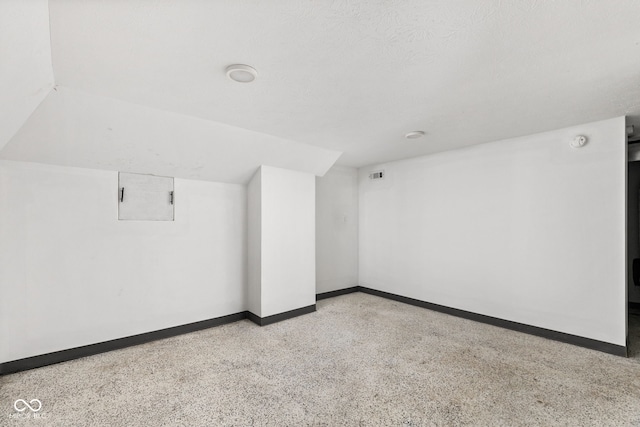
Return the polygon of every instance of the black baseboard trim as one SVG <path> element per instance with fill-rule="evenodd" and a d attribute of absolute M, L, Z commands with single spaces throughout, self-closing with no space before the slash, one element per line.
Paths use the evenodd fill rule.
<path fill-rule="evenodd" d="M 258 316 L 251 312 L 247 311 L 247 318 L 253 322 L 260 326 L 265 326 L 302 315 L 311 313 L 316 311 L 316 305 L 315 304 L 308 306 L 278 314 L 269 316 L 263 318 Z"/>
<path fill-rule="evenodd" d="M 246 311 L 246 313 L 247 319 L 256 324 L 260 326 L 261 326 L 261 318 L 258 316 L 249 311 Z"/>
<path fill-rule="evenodd" d="M 627 347 L 569 334 L 497 318 L 427 302 L 386 292 L 365 287 L 359 286 L 359 291 L 365 293 L 424 308 L 467 319 L 537 336 L 595 350 L 619 356 L 627 357 Z"/>
<path fill-rule="evenodd" d="M 317 301 L 338 296 L 352 293 L 359 292 L 359 286 L 355 286 L 351 287 L 327 292 L 316 294 L 316 301 Z"/>
<path fill-rule="evenodd" d="M 636 302 L 628 302 L 628 305 L 630 309 L 636 309 L 640 310 L 640 303 Z"/>
<path fill-rule="evenodd" d="M 261 326 L 267 325 L 316 311 L 316 304 L 309 306 L 270 316 L 261 318 L 250 312 L 246 311 L 220 317 L 136 335 L 88 345 L 25 358 L 8 362 L 0 363 L 0 376 L 37 368 L 111 351 L 142 344 L 153 341 L 223 325 L 241 320 L 248 319 Z"/>
<path fill-rule="evenodd" d="M 316 311 L 316 304 L 263 318 L 248 311 L 241 312 L 220 317 L 136 335 L 93 344 L 2 363 L 0 363 L 0 376 L 63 362 L 110 351 L 124 348 L 230 323 L 245 319 L 249 319 L 260 326 L 264 326 Z M 365 287 L 361 286 L 356 286 L 350 288 L 319 294 L 315 298 L 319 300 L 356 292 L 361 292 L 479 322 L 587 348 L 619 356 L 627 357 L 627 347 L 537 327 L 488 316 L 427 302 Z M 629 302 L 629 308 L 640 308 L 640 303 Z"/>
<path fill-rule="evenodd" d="M 5 375 L 67 361 L 110 351 L 124 348 L 179 335 L 226 324 L 238 321 L 247 318 L 247 311 L 178 326 L 93 344 L 21 359 L 13 361 L 5 362 L 0 364 L 0 375 Z"/>

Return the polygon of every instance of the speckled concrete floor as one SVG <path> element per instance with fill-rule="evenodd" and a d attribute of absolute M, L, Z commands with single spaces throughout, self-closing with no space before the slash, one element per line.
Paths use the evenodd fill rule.
<path fill-rule="evenodd" d="M 318 312 L 262 328 L 245 321 L 0 378 L 0 426 L 290 426 L 446 426 L 453 425 L 498 426 L 539 425 L 601 426 L 606 425 L 640 426 L 640 316 L 631 316 L 633 340 L 632 358 L 627 359 L 469 321 L 361 293 L 356 293 L 318 302 Z M 14 400 L 40 398 L 43 406 L 38 419 L 12 417 Z"/>

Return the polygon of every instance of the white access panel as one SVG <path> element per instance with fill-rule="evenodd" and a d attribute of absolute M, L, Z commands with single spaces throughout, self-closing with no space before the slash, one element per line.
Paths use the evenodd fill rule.
<path fill-rule="evenodd" d="M 171 177 L 163 177 L 150 175 L 127 173 L 119 172 L 118 200 L 118 220 L 174 221 L 174 179 Z"/>

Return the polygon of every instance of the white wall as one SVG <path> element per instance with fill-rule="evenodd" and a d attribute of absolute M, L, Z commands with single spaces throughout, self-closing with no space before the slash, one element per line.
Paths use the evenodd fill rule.
<path fill-rule="evenodd" d="M 359 277 L 363 286 L 464 310 L 625 346 L 626 331 L 625 232 L 625 182 L 626 166 L 625 119 L 621 117 L 546 133 L 474 146 L 470 148 L 364 168 L 359 171 L 360 213 Z M 577 134 L 588 135 L 589 143 L 581 149 L 571 149 L 568 142 Z M 380 168 L 386 170 L 386 179 L 378 182 L 368 180 L 368 172 Z"/>
<path fill-rule="evenodd" d="M 249 240 L 253 251 L 258 240 L 260 247 L 260 257 L 252 253 L 249 259 L 249 269 L 252 273 L 249 302 L 257 298 L 254 293 L 260 290 L 260 313 L 250 310 L 262 318 L 315 304 L 315 178 L 312 174 L 265 166 L 261 166 L 259 181 L 254 177 L 250 184 L 251 223 L 255 223 L 255 192 L 259 187 L 260 195 L 260 228 L 251 225 Z M 259 285 L 254 279 L 253 273 L 259 271 L 260 276 Z M 260 261 L 259 270 L 253 263 Z M 259 231 L 259 237 L 255 236 L 255 231 Z"/>
<path fill-rule="evenodd" d="M 235 313 L 245 310 L 246 276 L 246 190 L 244 186 L 175 179 L 175 222 L 117 221 L 117 172 L 90 170 L 0 160 L 0 362 L 61 350 Z"/>
<path fill-rule="evenodd" d="M 250 181 L 247 188 L 248 230 L 248 278 L 247 301 L 247 310 L 260 317 L 262 317 L 261 297 L 262 293 L 261 285 L 262 275 L 261 243 L 262 239 L 261 230 L 261 179 L 262 173 L 260 167 Z"/>
<path fill-rule="evenodd" d="M 322 177 L 316 177 L 316 293 L 322 293 L 352 287 L 358 285 L 358 170 L 353 168 L 334 166 Z"/>

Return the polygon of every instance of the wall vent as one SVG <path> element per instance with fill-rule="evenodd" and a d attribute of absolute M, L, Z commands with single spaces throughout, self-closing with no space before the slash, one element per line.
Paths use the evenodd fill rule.
<path fill-rule="evenodd" d="M 375 180 L 384 179 L 385 174 L 384 170 L 381 170 L 379 171 L 370 172 L 369 177 L 371 180 Z"/>

